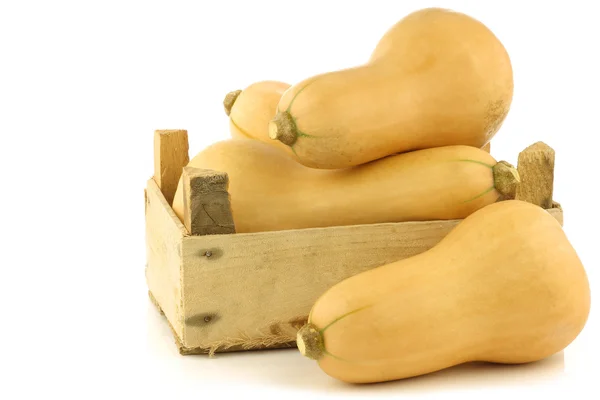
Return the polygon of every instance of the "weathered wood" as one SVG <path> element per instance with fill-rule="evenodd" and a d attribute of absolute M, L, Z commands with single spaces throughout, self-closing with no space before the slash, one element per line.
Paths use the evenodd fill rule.
<path fill-rule="evenodd" d="M 167 203 L 160 189 L 154 180 L 150 179 L 147 183 L 146 194 L 146 235 L 147 263 L 145 273 L 147 285 L 174 330 L 180 337 L 183 333 L 183 324 L 179 317 L 184 313 L 181 309 L 181 267 L 182 263 L 181 254 L 181 244 L 183 236 L 187 234 L 184 227 Z"/>
<path fill-rule="evenodd" d="M 182 242 L 183 265 L 182 269 L 184 329 L 180 351 L 184 354 L 202 353 L 228 350 L 293 346 L 296 331 L 300 328 L 317 298 L 333 285 L 353 275 L 384 264 L 416 255 L 430 249 L 451 231 L 461 220 L 445 221 L 409 222 L 307 229 L 271 232 L 210 236 L 186 236 Z M 562 223 L 562 209 L 550 209 L 549 213 Z"/>
<path fill-rule="evenodd" d="M 156 130 L 154 136 L 154 178 L 162 192 L 169 205 L 171 205 L 181 176 L 183 167 L 189 163 L 189 153 L 188 134 L 186 130 Z"/>
<path fill-rule="evenodd" d="M 516 199 L 526 201 L 547 209 L 552 207 L 552 203 L 554 176 L 555 153 L 553 149 L 543 142 L 538 142 L 524 149 L 519 155 L 517 168 L 522 182 L 517 186 Z"/>
<path fill-rule="evenodd" d="M 184 224 L 188 232 L 192 235 L 235 234 L 235 229 L 228 190 L 228 178 L 227 174 L 210 170 L 195 168 L 185 166 L 183 170 L 182 182 L 183 190 Z"/>

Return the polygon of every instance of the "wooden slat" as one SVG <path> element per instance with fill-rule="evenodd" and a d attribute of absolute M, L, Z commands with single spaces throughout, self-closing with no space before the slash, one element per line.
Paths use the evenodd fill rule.
<path fill-rule="evenodd" d="M 182 176 L 183 192 L 184 224 L 188 232 L 192 235 L 230 234 L 235 232 L 235 227 L 231 210 L 230 197 L 227 191 L 229 181 L 226 173 L 190 167 L 184 167 Z"/>
<path fill-rule="evenodd" d="M 189 163 L 189 153 L 188 134 L 186 130 L 156 130 L 154 134 L 154 178 L 162 192 L 169 205 L 171 205 L 181 176 L 183 167 Z"/>
<path fill-rule="evenodd" d="M 526 201 L 537 205 L 547 209 L 552 207 L 555 153 L 553 149 L 543 142 L 538 142 L 524 149 L 519 155 L 517 168 L 522 182 L 517 186 L 516 199 Z"/>
<path fill-rule="evenodd" d="M 181 256 L 181 246 L 182 238 L 187 234 L 184 227 L 174 213 L 154 180 L 150 179 L 147 183 L 146 194 L 146 233 L 147 263 L 145 272 L 147 285 L 154 298 L 167 318 L 174 331 L 181 337 L 183 333 L 181 301 L 181 281 L 180 277 L 182 261 Z"/>
<path fill-rule="evenodd" d="M 209 236 L 188 236 L 183 239 L 183 299 L 185 323 L 182 354 L 238 349 L 291 346 L 297 329 L 302 325 L 316 299 L 333 285 L 353 275 L 378 266 L 422 253 L 435 245 L 458 224 L 460 220 L 445 221 L 411 222 L 307 229 L 286 231 Z M 562 223 L 562 209 L 547 210 Z"/>

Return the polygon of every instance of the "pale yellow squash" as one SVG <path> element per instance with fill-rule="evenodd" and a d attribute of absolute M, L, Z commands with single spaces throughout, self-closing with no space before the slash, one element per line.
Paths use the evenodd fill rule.
<path fill-rule="evenodd" d="M 510 58 L 502 43 L 484 24 L 466 14 L 435 8 L 417 11 L 403 18 L 384 35 L 367 63 L 356 67 L 317 75 L 299 82 L 286 91 L 279 102 L 278 113 L 269 125 L 269 136 L 290 146 L 300 163 L 311 167 L 329 169 L 359 165 L 392 154 L 426 148 L 450 145 L 468 145 L 481 148 L 496 134 L 508 114 L 513 96 L 513 74 Z"/>
<path fill-rule="evenodd" d="M 517 200 L 506 200 L 487 206 L 466 218 L 435 247 L 421 254 L 355 275 L 330 288 L 314 304 L 309 317 L 309 323 L 298 332 L 298 347 L 303 354 L 318 361 L 318 365 L 328 375 L 347 382 L 364 383 L 394 380 L 425 374 L 470 361 L 502 363 L 526 363 L 540 360 L 561 351 L 577 337 L 586 323 L 590 308 L 590 287 L 584 267 L 557 220 L 541 207 Z"/>
<path fill-rule="evenodd" d="M 356 167 L 342 170 L 324 170 L 305 167 L 277 149 L 258 141 L 247 139 L 220 141 L 204 149 L 189 162 L 189 166 L 228 173 L 232 212 L 237 232 L 251 232 L 376 223 L 462 218 L 498 199 L 500 192 L 513 193 L 518 179 L 515 169 L 503 163 L 497 163 L 491 155 L 483 150 L 467 146 L 453 146 L 424 150 L 392 156 Z M 176 213 L 183 220 L 183 199 L 181 179 L 172 205 Z"/>
<path fill-rule="evenodd" d="M 269 122 L 274 116 L 276 112 L 277 106 L 284 92 L 291 86 L 287 83 L 276 81 L 259 81 L 248 86 L 244 89 L 230 92 L 226 95 L 223 101 L 224 109 L 229 118 L 230 133 L 232 138 L 250 138 L 259 140 L 284 150 L 290 153 L 289 147 L 277 141 L 271 140 L 268 135 L 268 126 Z"/>

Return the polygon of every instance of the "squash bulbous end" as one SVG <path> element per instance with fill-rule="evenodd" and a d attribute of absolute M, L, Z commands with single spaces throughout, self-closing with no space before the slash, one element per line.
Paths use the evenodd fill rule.
<path fill-rule="evenodd" d="M 314 360 L 318 360 L 323 357 L 325 350 L 323 336 L 317 327 L 309 323 L 308 323 L 299 330 L 297 334 L 297 346 L 301 354 L 306 357 Z"/>
<path fill-rule="evenodd" d="M 509 198 L 515 198 L 517 187 L 521 180 L 517 169 L 509 163 L 505 161 L 500 161 L 493 167 L 494 185 L 495 189 L 501 194 Z"/>
<path fill-rule="evenodd" d="M 287 145 L 292 146 L 296 141 L 298 136 L 296 126 L 292 116 L 288 112 L 284 111 L 283 112 L 279 111 L 275 116 L 274 119 L 270 121 L 269 126 L 269 137 L 274 140 L 278 140 Z"/>
<path fill-rule="evenodd" d="M 228 92 L 223 101 L 224 108 L 227 116 L 229 116 L 232 108 L 239 95 L 241 94 L 242 90 L 236 90 L 234 91 Z"/>

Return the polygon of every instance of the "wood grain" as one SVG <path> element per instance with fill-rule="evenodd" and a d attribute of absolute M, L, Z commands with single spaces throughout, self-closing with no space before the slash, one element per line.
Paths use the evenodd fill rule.
<path fill-rule="evenodd" d="M 538 142 L 524 149 L 519 155 L 517 168 L 522 182 L 517 186 L 516 199 L 526 201 L 547 209 L 552 207 L 553 199 L 554 170 L 555 156 L 554 150 L 546 144 L 542 142 Z"/>
<path fill-rule="evenodd" d="M 289 345 L 295 334 L 297 323 L 307 316 L 316 299 L 334 284 L 363 271 L 424 252 L 434 246 L 458 224 L 460 220 L 445 221 L 409 222 L 226 235 L 192 236 L 185 237 L 182 244 L 183 264 L 183 305 L 185 326 L 183 340 L 183 353 L 188 354 L 244 348 L 242 344 L 251 343 L 247 348 L 282 347 Z M 547 211 L 562 223 L 562 209 L 556 208 Z"/>
<path fill-rule="evenodd" d="M 171 205 L 181 176 L 183 167 L 189 163 L 189 153 L 188 134 L 186 130 L 156 130 L 154 134 L 154 178 L 162 192 L 168 204 Z"/>
<path fill-rule="evenodd" d="M 147 182 L 146 193 L 146 235 L 147 263 L 145 273 L 147 285 L 162 310 L 176 333 L 181 336 L 183 332 L 183 325 L 180 318 L 182 314 L 181 305 L 181 267 L 182 263 L 181 254 L 181 245 L 182 239 L 187 233 L 184 227 L 171 209 L 155 181 L 151 179 Z"/>
<path fill-rule="evenodd" d="M 229 182 L 227 174 L 210 170 L 195 168 L 186 166 L 183 170 L 182 182 L 183 186 L 184 224 L 188 232 L 192 235 L 230 234 L 235 232 L 235 227 L 231 210 L 230 197 L 227 191 Z"/>

